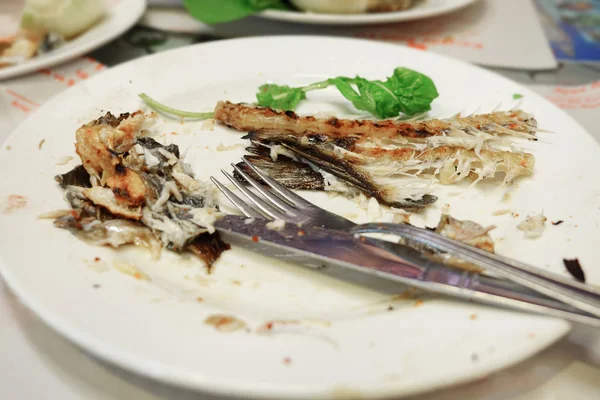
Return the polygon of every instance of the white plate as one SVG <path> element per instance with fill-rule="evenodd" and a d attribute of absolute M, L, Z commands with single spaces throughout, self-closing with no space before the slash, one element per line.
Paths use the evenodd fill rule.
<path fill-rule="evenodd" d="M 255 15 L 260 17 L 277 20 L 310 24 L 345 25 L 390 23 L 397 22 L 408 21 L 432 17 L 449 13 L 470 5 L 479 0 L 425 0 L 419 2 L 414 6 L 406 10 L 393 12 L 348 15 L 338 14 L 326 14 L 306 12 L 273 10 L 266 10 Z"/>
<path fill-rule="evenodd" d="M 51 52 L 31 59 L 21 64 L 0 69 L 0 80 L 11 78 L 33 72 L 40 69 L 51 67 L 85 54 L 98 48 L 114 39 L 126 31 L 134 25 L 143 14 L 146 8 L 146 0 L 117 0 L 109 2 L 108 15 L 96 25 L 76 38 L 68 42 L 63 46 Z"/>
<path fill-rule="evenodd" d="M 302 84 L 338 75 L 384 78 L 398 65 L 419 70 L 433 78 L 441 95 L 434 103 L 433 115 L 451 114 L 459 110 L 488 110 L 499 103 L 511 108 L 513 93 L 524 94 L 522 108 L 536 115 L 540 126 L 556 132 L 540 135 L 540 141 L 524 143 L 538 159 L 534 178 L 521 180 L 510 195 L 502 200 L 504 191 L 486 183 L 472 189 L 465 185 L 436 188 L 440 200 L 422 217 L 412 219 L 417 224 L 435 225 L 446 202 L 452 215 L 498 226 L 493 232 L 498 252 L 565 274 L 562 257 L 579 257 L 590 283 L 600 283 L 596 240 L 599 230 L 600 161 L 598 145 L 574 120 L 537 94 L 505 78 L 456 60 L 392 45 L 351 39 L 303 37 L 266 37 L 213 42 L 160 53 L 123 64 L 58 95 L 22 124 L 0 150 L 0 272 L 22 301 L 56 330 L 95 355 L 144 375 L 190 388 L 220 393 L 277 398 L 337 398 L 359 394 L 368 397 L 407 395 L 476 379 L 523 360 L 559 339 L 571 326 L 563 321 L 441 299 L 391 301 L 392 294 L 404 290 L 392 284 L 374 283 L 359 285 L 332 278 L 311 270 L 237 249 L 225 253 L 209 277 L 199 262 L 165 252 L 160 262 L 152 262 L 148 253 L 135 249 L 118 251 L 90 246 L 36 216 L 66 206 L 53 176 L 76 166 L 76 159 L 61 167 L 55 164 L 64 156 L 75 156 L 73 144 L 75 128 L 110 109 L 114 113 L 135 110 L 142 105 L 136 95 L 143 91 L 175 107 L 210 111 L 217 100 L 252 101 L 257 86 L 270 80 L 286 84 Z M 241 135 L 219 125 L 212 130 L 202 122 L 168 121 L 161 116 L 152 129 L 161 140 L 178 143 L 201 180 L 216 175 L 243 154 Z M 334 90 L 311 93 L 298 112 L 333 111 L 339 115 L 352 110 Z M 565 220 L 560 226 L 548 225 L 540 240 L 525 240 L 516 225 L 525 215 L 543 210 L 550 220 Z M 307 197 L 330 209 L 361 221 L 365 213 L 351 200 L 313 192 Z M 222 334 L 202 321 L 215 313 L 233 314 L 246 322 L 249 330 Z M 152 276 L 152 282 L 137 280 L 114 269 L 100 273 L 94 257 L 110 266 L 114 260 L 128 260 Z M 259 335 L 256 328 L 273 319 L 303 321 L 286 327 L 288 334 Z M 28 204 L 11 212 L 2 211 L 11 195 L 24 195 Z M 521 216 L 492 216 L 498 209 L 512 209 Z M 216 151 L 219 145 L 239 147 Z"/>

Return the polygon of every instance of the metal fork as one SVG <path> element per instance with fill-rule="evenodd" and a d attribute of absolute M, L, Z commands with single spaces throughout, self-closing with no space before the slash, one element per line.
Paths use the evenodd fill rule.
<path fill-rule="evenodd" d="M 278 219 L 298 224 L 304 224 L 357 233 L 391 233 L 449 254 L 496 273 L 519 284 L 593 315 L 600 316 L 600 290 L 591 286 L 570 280 L 511 259 L 486 252 L 428 230 L 405 224 L 370 224 L 358 225 L 342 217 L 320 208 L 294 193 L 254 166 L 244 157 L 243 162 L 270 187 L 266 188 L 235 164 L 231 164 L 235 171 L 261 195 L 260 197 L 223 169 L 223 174 L 247 197 L 254 206 L 242 200 L 213 177 L 210 178 L 226 197 L 247 217 L 257 218 Z M 379 241 L 388 244 L 380 246 L 387 251 L 393 251 L 387 242 Z"/>
<path fill-rule="evenodd" d="M 279 219 L 300 225 L 304 224 L 338 230 L 348 230 L 356 226 L 354 222 L 316 206 L 283 186 L 250 163 L 245 156 L 243 160 L 272 190 L 267 189 L 236 165 L 231 164 L 236 171 L 265 198 L 258 196 L 226 171 L 222 170 L 223 174 L 253 203 L 254 207 L 243 201 L 229 190 L 213 177 L 210 178 L 226 197 L 247 217 L 260 218 Z"/>

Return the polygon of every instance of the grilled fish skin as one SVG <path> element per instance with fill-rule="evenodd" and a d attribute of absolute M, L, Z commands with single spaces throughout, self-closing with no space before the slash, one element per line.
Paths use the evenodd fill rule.
<path fill-rule="evenodd" d="M 311 134 L 321 134 L 336 138 L 355 137 L 359 140 L 366 138 L 371 139 L 385 139 L 401 137 L 406 138 L 420 138 L 448 134 L 454 129 L 469 133 L 481 131 L 490 135 L 509 135 L 522 136 L 534 139 L 537 131 L 537 121 L 530 115 L 522 111 L 498 112 L 477 115 L 470 117 L 458 117 L 448 120 L 433 119 L 425 121 L 403 122 L 388 120 L 375 121 L 371 120 L 351 120 L 334 118 L 324 119 L 319 119 L 312 116 L 300 116 L 292 111 L 279 111 L 272 109 L 232 103 L 228 101 L 220 101 L 215 108 L 215 119 L 227 126 L 243 132 L 252 131 L 278 134 L 285 133 L 300 136 Z"/>
<path fill-rule="evenodd" d="M 254 155 L 245 157 L 252 164 L 267 173 L 269 176 L 290 189 L 311 190 L 325 190 L 325 184 L 323 176 L 305 163 L 300 162 L 286 156 L 279 155 L 276 162 L 270 156 L 269 147 L 257 145 L 246 147 L 246 151 Z M 252 177 L 259 182 L 263 183 L 261 178 L 245 163 L 240 161 L 237 166 Z M 243 181 L 243 178 L 234 170 L 234 175 L 238 180 Z"/>
<path fill-rule="evenodd" d="M 75 146 L 76 152 L 80 157 L 83 166 L 91 177 L 112 189 L 118 203 L 123 207 L 138 207 L 144 202 L 146 188 L 139 174 L 122 165 L 122 155 L 128 151 L 135 143 L 136 138 L 141 135 L 140 128 L 146 117 L 139 110 L 132 114 L 124 113 L 117 117 L 108 112 L 103 116 L 83 126 L 76 131 L 76 142 Z"/>

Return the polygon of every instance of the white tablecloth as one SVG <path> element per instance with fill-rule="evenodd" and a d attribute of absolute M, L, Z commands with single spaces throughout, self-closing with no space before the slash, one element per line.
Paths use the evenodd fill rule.
<path fill-rule="evenodd" d="M 0 279 L 0 388 L 0 399 L 58 399 L 62 400 L 123 399 L 137 400 L 154 399 L 191 399 L 210 400 L 212 396 L 189 392 L 144 379 L 92 358 L 53 331 L 19 303 Z M 600 334 L 589 328 L 576 326 L 570 335 L 542 353 L 516 366 L 476 382 L 419 397 L 421 399 L 550 400 L 571 397 L 575 399 L 600 399 Z M 4 141 L 17 124 L 57 93 L 101 71 L 105 67 L 92 59 L 85 57 L 65 65 L 36 73 L 32 75 L 0 83 L 0 142 Z M 502 72 L 534 89 L 569 112 L 600 141 L 600 130 L 597 123 L 600 107 L 600 71 L 585 67 L 569 66 L 555 72 L 532 74 L 516 71 Z"/>

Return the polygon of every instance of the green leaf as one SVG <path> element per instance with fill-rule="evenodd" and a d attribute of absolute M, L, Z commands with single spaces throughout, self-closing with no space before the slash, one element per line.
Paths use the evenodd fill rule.
<path fill-rule="evenodd" d="M 253 14 L 259 10 L 251 5 L 247 0 L 184 0 L 184 6 L 193 17 L 207 24 L 214 24 L 238 20 Z"/>
<path fill-rule="evenodd" d="M 516 93 L 514 94 L 512 95 L 514 96 L 512 96 L 514 100 L 520 99 L 524 97 L 522 94 Z"/>
<path fill-rule="evenodd" d="M 423 74 L 404 68 L 396 68 L 392 77 L 388 78 L 385 82 L 377 80 L 372 81 L 359 77 L 352 79 L 340 77 L 329 80 L 336 86 L 343 96 L 350 100 L 357 109 L 366 111 L 380 118 L 388 118 L 397 116 L 401 113 L 412 115 L 430 110 L 430 104 L 439 95 L 433 81 Z M 352 84 L 356 85 L 358 91 L 353 88 Z"/>
<path fill-rule="evenodd" d="M 207 24 L 215 24 L 233 21 L 241 19 L 265 9 L 273 8 L 277 9 L 288 8 L 282 0 L 184 0 L 184 6 L 193 17 Z"/>
<path fill-rule="evenodd" d="M 439 96 L 438 92 L 435 85 L 431 79 L 425 75 L 413 70 L 399 67 L 394 70 L 394 74 L 383 85 L 394 94 L 398 101 L 399 111 L 408 115 L 412 115 L 430 110 L 432 101 Z M 385 110 L 395 109 L 390 105 L 387 106 L 383 105 L 377 109 L 387 116 L 380 118 L 389 118 L 398 114 L 391 114 Z"/>
<path fill-rule="evenodd" d="M 260 10 L 269 9 L 292 9 L 285 1 L 279 0 L 247 0 L 250 5 L 256 9 Z"/>
<path fill-rule="evenodd" d="M 340 92 L 345 98 L 352 102 L 352 103 L 356 109 L 368 111 L 370 113 L 375 115 L 376 111 L 376 103 L 372 96 L 368 94 L 363 95 L 362 93 L 358 93 L 351 84 L 357 84 L 357 81 L 361 80 L 365 81 L 364 79 L 359 77 L 352 79 L 345 77 L 337 77 L 329 80 Z"/>
<path fill-rule="evenodd" d="M 294 110 L 300 101 L 306 98 L 306 94 L 302 87 L 297 88 L 293 88 L 284 85 L 282 86 L 274 84 L 265 84 L 259 87 L 259 91 L 256 95 L 258 101 L 258 105 L 262 107 L 268 107 L 281 110 Z"/>

